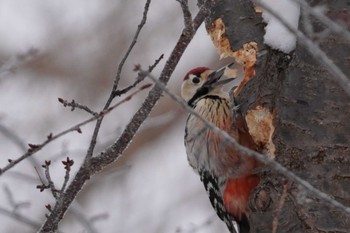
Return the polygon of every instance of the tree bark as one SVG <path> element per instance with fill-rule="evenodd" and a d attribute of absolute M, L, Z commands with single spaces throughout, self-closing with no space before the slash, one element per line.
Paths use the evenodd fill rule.
<path fill-rule="evenodd" d="M 208 2 L 211 13 L 205 22 L 208 30 L 217 18 L 221 18 L 225 26 L 225 34 L 229 41 L 232 51 L 241 48 L 243 44 L 253 41 L 257 43 L 260 52 L 264 50 L 266 54 L 258 58 L 255 77 L 247 83 L 237 97 L 237 101 L 241 106 L 241 111 L 248 116 L 249 111 L 258 107 L 268 110 L 271 120 L 270 132 L 272 136 L 270 141 L 260 143 L 269 157 L 274 159 L 317 188 L 345 205 L 350 206 L 350 104 L 350 98 L 339 85 L 333 75 L 303 47 L 298 43 L 294 53 L 286 54 L 272 49 L 263 44 L 264 25 L 260 17 L 254 10 L 251 1 L 221 0 L 212 0 Z M 252 232 L 348 232 L 350 228 L 350 216 L 325 204 L 295 183 L 290 182 L 282 175 L 270 167 L 264 167 L 259 171 L 262 179 L 260 184 L 250 198 L 250 215 Z M 350 42 L 333 33 L 318 41 L 321 48 L 345 74 L 350 74 L 349 56 L 350 52 Z M 342 20 L 346 23 L 350 23 L 346 1 L 332 1 L 332 5 L 328 4 L 329 10 L 328 15 L 336 21 Z M 309 18 L 315 30 L 320 32 L 325 29 L 317 19 Z M 306 19 L 302 17 L 298 28 L 302 31 Z"/>

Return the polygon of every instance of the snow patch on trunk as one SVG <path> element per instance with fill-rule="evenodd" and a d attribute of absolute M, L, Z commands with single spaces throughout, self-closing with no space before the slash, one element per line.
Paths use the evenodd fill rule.
<path fill-rule="evenodd" d="M 288 53 L 294 50 L 296 46 L 296 36 L 287 29 L 280 20 L 273 16 L 268 10 L 263 10 L 262 16 L 267 25 L 265 28 L 264 43 L 275 49 L 279 50 L 283 52 Z M 300 7 L 298 3 L 294 0 L 261 0 L 262 3 L 267 6 L 271 11 L 276 13 L 289 25 L 294 28 L 298 27 L 299 18 L 300 14 Z"/>

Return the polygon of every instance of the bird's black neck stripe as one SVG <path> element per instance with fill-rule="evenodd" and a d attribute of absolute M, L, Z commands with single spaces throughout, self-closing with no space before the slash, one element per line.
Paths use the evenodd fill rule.
<path fill-rule="evenodd" d="M 208 95 L 204 97 L 206 98 L 215 100 L 219 100 L 223 99 L 223 98 L 217 95 Z"/>
<path fill-rule="evenodd" d="M 201 98 L 206 98 L 214 100 L 219 100 L 223 99 L 223 98 L 217 95 L 206 95 L 207 93 L 201 95 L 200 94 L 197 98 L 196 95 L 198 92 L 188 101 L 188 105 L 192 107 L 192 109 L 195 105 L 196 100 L 203 99 Z"/>
<path fill-rule="evenodd" d="M 192 107 L 193 109 L 194 105 L 194 102 L 201 97 L 207 94 L 208 94 L 209 90 L 209 88 L 207 87 L 202 87 L 200 88 L 199 88 L 192 98 L 188 101 L 188 105 Z"/>

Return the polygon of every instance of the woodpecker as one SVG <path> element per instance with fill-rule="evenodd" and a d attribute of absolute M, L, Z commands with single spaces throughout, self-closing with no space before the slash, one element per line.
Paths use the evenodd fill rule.
<path fill-rule="evenodd" d="M 248 209 L 248 202 L 251 191 L 257 186 L 260 181 L 259 177 L 253 173 L 253 169 L 260 165 L 254 158 L 243 155 L 230 144 L 224 142 L 221 137 L 205 126 L 203 122 L 194 115 L 189 114 L 186 124 L 184 138 L 187 156 L 190 165 L 199 175 L 208 194 L 212 206 L 221 220 L 225 222 L 230 232 L 235 233 L 234 222 L 237 222 L 240 233 L 250 233 Z M 246 123 L 243 117 L 235 103 L 231 103 L 228 92 L 223 91 L 222 87 L 234 79 L 221 79 L 227 66 L 215 71 L 205 67 L 198 67 L 190 71 L 185 75 L 181 89 L 182 98 L 202 117 L 227 133 L 242 145 L 257 151 L 257 147 L 249 133 Z M 231 106 L 236 106 L 232 113 Z"/>

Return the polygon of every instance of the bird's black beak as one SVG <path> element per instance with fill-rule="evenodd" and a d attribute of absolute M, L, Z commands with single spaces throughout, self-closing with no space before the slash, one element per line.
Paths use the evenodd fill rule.
<path fill-rule="evenodd" d="M 232 81 L 235 78 L 232 78 L 221 80 L 220 79 L 224 73 L 226 69 L 233 65 L 235 63 L 231 63 L 213 72 L 209 75 L 207 80 L 204 84 L 203 86 L 207 87 L 211 89 L 217 86 L 223 85 Z"/>

